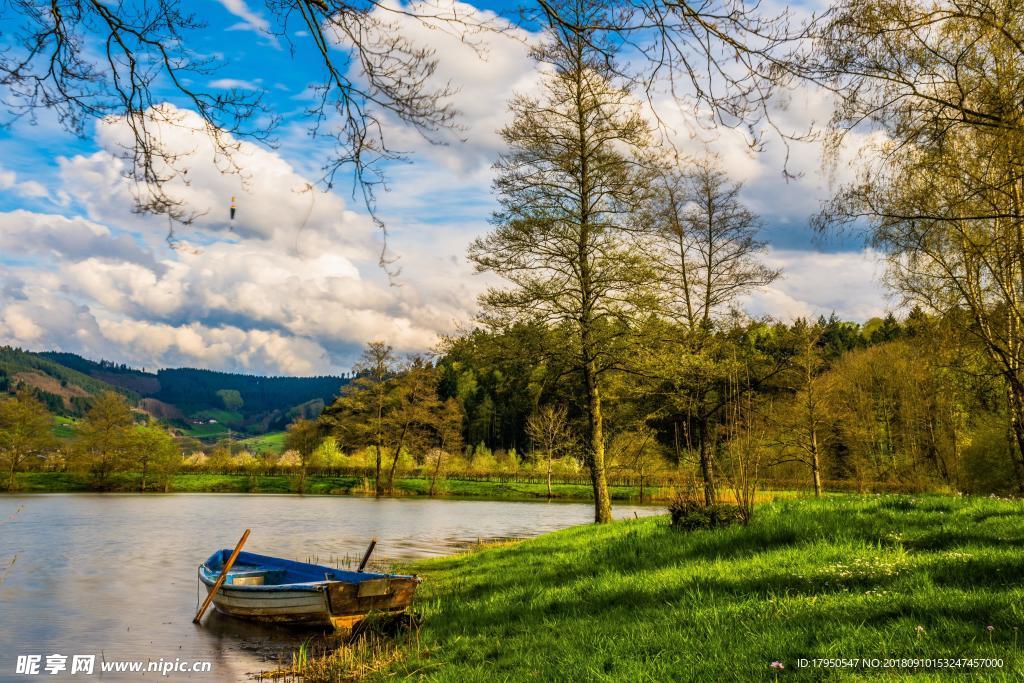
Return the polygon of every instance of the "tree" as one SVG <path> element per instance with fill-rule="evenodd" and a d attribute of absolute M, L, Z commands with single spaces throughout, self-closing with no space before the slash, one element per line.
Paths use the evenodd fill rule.
<path fill-rule="evenodd" d="M 1024 8 L 1018 0 L 968 0 L 964 3 L 874 0 L 841 3 L 819 36 L 819 74 L 841 97 L 833 122 L 836 150 L 851 130 L 870 130 L 855 181 L 843 187 L 819 218 L 819 227 L 867 224 L 869 241 L 888 257 L 890 281 L 906 299 L 970 334 L 1003 381 L 1010 426 L 1016 441 L 1015 458 L 1020 488 L 1024 490 L 1024 300 L 1024 127 L 1020 115 L 1020 87 L 1024 74 L 1019 48 L 1024 40 Z"/>
<path fill-rule="evenodd" d="M 221 389 L 215 393 L 220 400 L 225 410 L 230 411 L 235 411 L 240 409 L 244 404 L 243 398 L 238 390 L 228 389 Z"/>
<path fill-rule="evenodd" d="M 471 244 L 469 255 L 480 271 L 492 271 L 510 282 L 511 288 L 491 288 L 482 298 L 485 320 L 497 328 L 528 319 L 567 327 L 572 333 L 576 370 L 582 379 L 586 400 L 586 460 L 591 474 L 597 523 L 611 521 L 611 506 L 606 481 L 601 387 L 603 375 L 613 367 L 631 317 L 650 308 L 652 274 L 638 248 L 627 217 L 645 200 L 650 182 L 650 131 L 627 89 L 616 83 L 606 58 L 611 47 L 595 48 L 597 36 L 556 27 L 532 55 L 549 68 L 540 97 L 517 95 L 509 105 L 514 121 L 501 132 L 509 150 L 499 157 L 495 185 L 500 207 L 493 217 L 494 231 Z M 607 12 L 598 4 L 565 3 L 558 7 L 578 27 L 602 20 Z"/>
<path fill-rule="evenodd" d="M 680 393 L 668 399 L 695 421 L 696 433 L 686 436 L 699 447 L 698 460 L 704 487 L 705 504 L 710 507 L 716 503 L 713 445 L 714 421 L 726 405 L 728 372 L 721 362 L 730 355 L 727 336 L 713 337 L 713 325 L 730 313 L 738 298 L 754 289 L 771 284 L 781 273 L 764 265 L 759 258 L 766 244 L 755 239 L 761 222 L 738 198 L 742 185 L 730 182 L 717 159 L 711 156 L 682 169 L 663 169 L 654 195 L 643 213 L 650 223 L 651 239 L 649 243 L 661 274 L 663 299 L 668 315 L 682 326 L 680 335 L 670 330 L 654 336 L 662 340 L 648 373 L 664 379 Z"/>
<path fill-rule="evenodd" d="M 288 425 L 284 445 L 285 451 L 293 450 L 298 453 L 300 461 L 300 468 L 299 493 L 304 492 L 307 471 L 316 450 L 323 438 L 323 432 L 321 424 L 314 420 L 301 419 Z"/>
<path fill-rule="evenodd" d="M 663 319 L 651 325 L 645 336 L 650 341 L 644 354 L 635 361 L 644 380 L 643 388 L 654 401 L 647 420 L 662 433 L 662 440 L 672 445 L 678 464 L 691 458 L 695 460 L 702 480 L 704 505 L 711 508 L 718 503 L 717 482 L 720 476 L 716 461 L 731 432 L 726 418 L 737 409 L 732 403 L 744 397 L 747 391 L 772 391 L 774 382 L 787 367 L 788 353 L 768 323 L 736 314 L 692 334 L 683 326 Z M 736 383 L 741 380 L 741 390 L 736 389 Z"/>
<path fill-rule="evenodd" d="M 738 372 L 732 376 L 731 391 L 735 394 L 729 402 L 725 421 L 726 437 L 724 472 L 733 494 L 742 523 L 746 526 L 753 517 L 760 481 L 764 439 L 759 417 L 756 392 L 750 390 L 749 379 L 745 378 Z M 712 509 L 712 515 L 718 514 Z"/>
<path fill-rule="evenodd" d="M 830 434 L 828 427 L 828 407 L 832 401 L 829 390 L 831 377 L 823 374 L 826 366 L 820 346 L 823 330 L 822 324 L 811 325 L 805 319 L 798 319 L 793 326 L 794 355 L 791 360 L 787 379 L 794 396 L 793 402 L 783 407 L 776 419 L 776 444 L 784 452 L 779 463 L 793 460 L 806 466 L 810 472 L 815 496 L 820 496 L 822 492 L 822 453 Z"/>
<path fill-rule="evenodd" d="M 526 421 L 540 402 L 573 404 L 582 393 L 577 371 L 570 357 L 572 336 L 564 329 L 553 329 L 539 322 L 487 329 L 479 327 L 465 334 L 446 338 L 442 343 L 443 355 L 437 364 L 440 375 L 440 396 L 456 398 L 464 411 L 463 440 L 467 443 L 485 443 L 492 449 L 519 448 L 529 440 L 525 430 Z"/>
<path fill-rule="evenodd" d="M 40 457 L 55 445 L 55 439 L 53 435 L 53 416 L 29 392 L 22 390 L 13 397 L 0 399 L 0 457 L 9 471 L 7 490 L 13 491 L 15 487 L 15 473 L 32 459 Z"/>
<path fill-rule="evenodd" d="M 81 426 L 79 439 L 76 444 L 78 455 L 91 470 L 100 484 L 105 484 L 111 473 L 118 470 L 129 461 L 133 445 L 132 432 L 134 421 L 131 410 L 126 400 L 122 395 L 112 391 L 105 391 L 96 397 Z"/>
<path fill-rule="evenodd" d="M 457 402 L 444 402 L 439 396 L 439 372 L 425 358 L 413 357 L 400 368 L 389 346 L 376 342 L 367 346 L 360 368 L 360 376 L 345 388 L 333 405 L 322 414 L 321 423 L 344 443 L 345 448 L 371 446 L 375 453 L 375 489 L 378 496 L 392 491 L 399 463 L 404 453 L 413 452 L 424 454 L 432 448 L 458 443 L 463 415 Z M 391 454 L 391 462 L 385 474 L 383 460 L 386 453 Z"/>
<path fill-rule="evenodd" d="M 454 398 L 447 398 L 439 408 L 437 419 L 437 447 L 431 450 L 434 465 L 428 495 L 434 496 L 436 492 L 436 485 L 444 464 L 444 458 L 449 453 L 456 453 L 462 450 L 462 424 L 465 418 L 465 414 L 459 401 Z"/>
<path fill-rule="evenodd" d="M 655 437 L 655 431 L 642 424 L 632 426 L 613 435 L 609 445 L 611 460 L 624 472 L 637 475 L 639 482 L 639 499 L 642 504 L 645 500 L 646 487 L 650 477 L 660 471 L 666 463 L 664 456 L 664 450 Z"/>
<path fill-rule="evenodd" d="M 393 409 L 384 422 L 391 435 L 389 439 L 393 456 L 387 479 L 386 490 L 393 493 L 394 480 L 398 463 L 403 451 L 407 449 L 423 452 L 439 444 L 438 436 L 442 433 L 441 425 L 447 416 L 444 412 L 444 406 L 437 394 L 438 376 L 434 367 L 423 358 L 414 357 L 394 381 Z"/>
<path fill-rule="evenodd" d="M 546 466 L 547 498 L 552 498 L 551 476 L 553 460 L 563 454 L 570 448 L 572 441 L 572 434 L 568 421 L 566 408 L 559 406 L 543 406 L 527 419 L 526 430 L 534 446 L 544 455 Z"/>
<path fill-rule="evenodd" d="M 133 442 L 132 446 L 141 474 L 141 491 L 146 492 L 148 475 L 153 475 L 159 488 L 165 492 L 169 490 L 171 478 L 183 464 L 181 454 L 171 435 L 157 423 L 151 422 L 147 424 L 135 427 L 134 432 L 130 437 Z"/>
<path fill-rule="evenodd" d="M 781 272 L 768 267 L 759 258 L 766 244 L 756 238 L 762 224 L 755 214 L 743 205 L 739 197 L 743 184 L 731 182 L 721 167 L 717 157 L 707 157 L 681 169 L 668 169 L 660 174 L 658 189 L 649 208 L 654 246 L 670 312 L 691 331 L 709 328 L 713 319 L 722 314 L 742 296 L 757 288 L 771 284 Z"/>
<path fill-rule="evenodd" d="M 382 461 L 387 435 L 385 420 L 393 407 L 393 376 L 396 371 L 397 361 L 391 346 L 379 341 L 369 342 L 356 368 L 357 378 L 344 387 L 336 401 L 323 414 L 323 420 L 344 445 L 345 450 L 350 450 L 350 445 L 371 445 L 375 451 L 375 492 L 377 496 L 383 495 Z"/>

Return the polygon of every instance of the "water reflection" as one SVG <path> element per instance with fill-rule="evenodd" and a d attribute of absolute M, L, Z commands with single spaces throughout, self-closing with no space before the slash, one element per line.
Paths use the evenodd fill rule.
<path fill-rule="evenodd" d="M 389 564 L 420 557 L 448 554 L 480 540 L 525 537 L 590 521 L 594 512 L 590 504 L 277 496 L 214 494 L 150 495 L 56 495 L 0 496 L 0 521 L 14 517 L 0 525 L 0 568 L 17 556 L 0 587 L 0 681 L 14 676 L 16 654 L 92 654 L 118 660 L 212 660 L 213 672 L 194 679 L 241 680 L 249 673 L 270 668 L 277 657 L 287 657 L 311 633 L 231 619 L 211 611 L 201 627 L 191 625 L 199 595 L 195 567 L 215 549 L 233 546 L 244 527 L 254 530 L 246 548 L 253 552 L 336 565 L 361 556 L 370 537 L 379 537 L 376 561 Z M 617 507 L 617 517 L 661 513 L 660 507 Z"/>

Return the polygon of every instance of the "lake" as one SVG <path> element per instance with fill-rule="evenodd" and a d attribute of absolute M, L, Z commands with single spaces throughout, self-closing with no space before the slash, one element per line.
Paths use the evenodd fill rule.
<path fill-rule="evenodd" d="M 68 655 L 83 654 L 113 660 L 211 661 L 212 674 L 147 674 L 151 680 L 245 680 L 250 674 L 275 668 L 275 660 L 288 657 L 310 633 L 234 620 L 210 610 L 201 627 L 191 624 L 200 595 L 196 567 L 216 549 L 234 546 L 245 527 L 253 529 L 245 550 L 335 566 L 361 556 L 372 535 L 380 539 L 374 560 L 402 562 L 410 559 L 449 554 L 481 540 L 527 537 L 591 521 L 594 508 L 588 503 L 566 503 L 374 498 L 325 496 L 201 494 L 139 495 L 99 494 L 0 495 L 0 680 L 33 680 L 32 676 L 15 676 L 17 655 L 41 655 L 41 679 L 83 679 L 82 675 L 45 674 L 46 655 Z M 660 514 L 664 509 L 656 506 L 618 506 L 615 517 Z M 140 675 L 105 673 L 102 679 L 136 680 Z"/>

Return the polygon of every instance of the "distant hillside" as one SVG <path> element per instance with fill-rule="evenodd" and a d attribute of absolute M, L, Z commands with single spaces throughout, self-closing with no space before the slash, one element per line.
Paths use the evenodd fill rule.
<path fill-rule="evenodd" d="M 0 392 L 13 392 L 22 386 L 30 387 L 40 400 L 44 402 L 50 410 L 56 413 L 71 415 L 81 414 L 88 406 L 90 397 L 112 388 L 108 383 L 90 376 L 78 370 L 53 360 L 42 354 L 38 354 L 3 345 L 0 349 Z"/>
<path fill-rule="evenodd" d="M 55 362 L 110 385 L 136 393 L 142 396 L 151 396 L 159 392 L 160 387 L 157 375 L 134 369 L 124 364 L 118 364 L 105 360 L 93 361 L 72 353 L 52 352 L 42 352 L 37 355 Z"/>
<path fill-rule="evenodd" d="M 344 378 L 327 376 L 311 377 L 268 377 L 217 372 L 197 369 L 167 369 L 158 371 L 159 391 L 153 397 L 173 405 L 203 405 L 221 408 L 236 409 L 244 414 L 259 413 L 275 410 L 285 410 L 318 399 L 328 405 L 348 381 Z M 242 404 L 236 407 L 225 404 L 220 392 L 237 391 Z"/>
<path fill-rule="evenodd" d="M 335 398 L 348 379 L 334 376 L 302 377 L 266 377 L 188 368 L 160 370 L 154 374 L 111 361 L 94 361 L 72 353 L 60 352 L 32 353 L 18 349 L 0 348 L 0 392 L 13 390 L 20 384 L 32 386 L 53 412 L 69 415 L 82 414 L 88 406 L 90 397 L 104 390 L 115 389 L 131 397 L 134 403 L 154 417 L 177 427 L 183 434 L 211 440 L 227 433 L 228 429 L 254 434 L 280 430 L 298 417 L 314 417 Z"/>

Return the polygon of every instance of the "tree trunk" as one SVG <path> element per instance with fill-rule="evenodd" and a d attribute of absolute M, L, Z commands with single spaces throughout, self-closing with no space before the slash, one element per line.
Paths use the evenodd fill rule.
<path fill-rule="evenodd" d="M 431 498 L 436 494 L 436 484 L 442 464 L 442 460 L 444 451 L 440 449 L 437 456 L 437 462 L 432 476 L 430 489 L 428 494 Z"/>
<path fill-rule="evenodd" d="M 706 507 L 713 507 L 716 503 L 717 497 L 714 482 L 714 466 L 709 446 L 708 420 L 702 417 L 700 426 L 701 430 L 701 438 L 699 454 L 699 461 L 700 469 L 704 485 L 704 499 Z"/>
<path fill-rule="evenodd" d="M 393 494 L 393 486 L 397 463 L 404 445 L 404 439 L 408 433 L 409 425 L 407 422 L 403 427 L 402 433 L 395 450 L 389 473 L 387 484 L 387 491 L 389 494 Z"/>
<path fill-rule="evenodd" d="M 814 493 L 816 497 L 820 497 L 822 492 L 819 455 L 816 429 L 812 427 L 810 435 L 810 444 L 811 466 L 813 479 Z"/>
<path fill-rule="evenodd" d="M 389 472 L 386 489 L 388 494 L 393 494 L 393 486 L 397 463 L 400 456 L 401 447 L 397 447 L 395 451 Z"/>
<path fill-rule="evenodd" d="M 551 478 L 552 464 L 551 449 L 548 450 L 547 465 L 546 477 L 547 483 L 547 498 L 549 501 L 552 497 L 552 487 Z"/>
<path fill-rule="evenodd" d="M 376 451 L 375 476 L 375 494 L 378 498 L 384 494 L 383 483 L 381 479 L 382 463 L 382 452 L 379 440 L 375 445 Z"/>
<path fill-rule="evenodd" d="M 17 463 L 17 458 L 12 457 L 12 463 L 10 473 L 9 481 L 7 489 L 9 491 L 14 491 L 15 487 L 15 479 Z M 550 496 L 550 490 L 549 492 L 549 498 Z"/>
<path fill-rule="evenodd" d="M 1008 388 L 1010 408 L 1010 420 L 1017 445 L 1015 463 L 1018 474 L 1018 490 L 1024 494 L 1024 395 L 1011 383 Z"/>
<path fill-rule="evenodd" d="M 608 490 L 605 468 L 603 434 L 603 419 L 600 392 L 592 359 L 584 364 L 584 377 L 588 400 L 589 461 L 594 497 L 596 523 L 606 523 L 612 521 L 610 497 Z"/>

